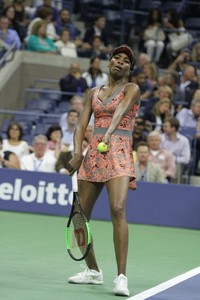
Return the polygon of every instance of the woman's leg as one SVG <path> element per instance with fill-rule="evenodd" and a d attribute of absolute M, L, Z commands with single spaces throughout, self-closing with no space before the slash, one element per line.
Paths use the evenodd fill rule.
<path fill-rule="evenodd" d="M 149 40 L 145 42 L 144 45 L 146 49 L 146 51 L 150 59 L 150 61 L 152 61 L 154 57 L 154 54 L 156 45 L 155 41 L 151 40 Z"/>
<path fill-rule="evenodd" d="M 95 203 L 99 195 L 102 190 L 104 184 L 88 182 L 80 180 L 78 183 L 78 191 L 81 204 L 81 205 L 86 216 L 88 220 L 90 220 L 91 214 Z M 93 246 L 93 242 L 92 242 L 89 253 L 85 260 L 87 265 L 89 269 L 93 269 L 94 270 L 99 271 L 99 269 L 96 260 Z"/>
<path fill-rule="evenodd" d="M 126 202 L 130 177 L 119 177 L 109 181 L 107 184 L 107 188 L 109 196 L 111 216 L 112 221 L 113 225 L 113 234 L 115 251 L 117 264 L 118 274 L 126 274 L 126 267 L 128 248 L 128 227 L 126 219 Z"/>

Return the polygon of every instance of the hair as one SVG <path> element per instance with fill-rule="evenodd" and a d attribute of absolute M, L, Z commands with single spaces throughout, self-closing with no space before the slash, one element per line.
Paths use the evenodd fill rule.
<path fill-rule="evenodd" d="M 176 84 L 178 82 L 179 76 L 178 72 L 174 70 L 167 70 L 165 74 L 170 74 L 173 78 Z"/>
<path fill-rule="evenodd" d="M 62 136 L 62 130 L 60 126 L 58 125 L 60 124 L 54 124 L 52 125 L 47 129 L 46 136 L 49 141 L 51 140 L 51 134 L 55 131 L 60 131 Z"/>
<path fill-rule="evenodd" d="M 80 113 L 76 110 L 74 109 L 70 109 L 68 112 L 67 117 L 72 113 L 77 113 L 79 118 Z"/>
<path fill-rule="evenodd" d="M 47 144 L 48 141 L 46 136 L 41 134 L 37 135 L 36 135 L 33 140 L 33 145 L 37 143 L 36 142 L 39 140 L 42 140 Z"/>
<path fill-rule="evenodd" d="M 21 124 L 15 121 L 14 121 L 12 122 L 8 125 L 8 126 L 6 134 L 7 134 L 8 139 L 10 139 L 10 131 L 13 126 L 17 126 L 17 128 L 18 128 L 20 133 L 19 136 L 19 140 L 21 140 L 23 135 L 23 129 L 21 125 L 19 125 Z"/>
<path fill-rule="evenodd" d="M 157 22 L 160 22 L 158 23 L 162 24 L 162 15 L 160 9 L 156 8 L 152 8 L 149 12 L 148 21 L 148 25 L 150 25 L 154 24 L 153 15 L 154 11 L 157 11 L 158 13 L 158 17 Z"/>
<path fill-rule="evenodd" d="M 166 85 L 162 86 L 160 86 L 158 90 L 158 96 L 160 93 L 160 91 L 164 91 L 168 93 L 170 101 L 171 99 L 172 101 L 173 95 L 173 91 L 170 86 Z"/>
<path fill-rule="evenodd" d="M 156 80 L 158 79 L 158 71 L 155 63 L 151 62 L 148 63 L 147 64 L 146 62 L 145 67 L 148 67 L 151 73 L 153 79 Z"/>
<path fill-rule="evenodd" d="M 143 141 L 142 141 L 138 143 L 136 147 L 136 152 L 140 146 L 145 146 L 149 148 L 149 146 L 147 142 Z"/>
<path fill-rule="evenodd" d="M 156 137 L 154 136 L 159 137 L 160 141 L 161 139 L 161 133 L 160 135 L 159 131 L 153 130 L 155 131 L 152 131 L 148 134 L 147 139 L 148 142 L 151 137 Z"/>
<path fill-rule="evenodd" d="M 38 32 L 40 28 L 41 27 L 43 27 L 41 26 L 48 24 L 43 20 L 42 20 L 35 22 L 35 23 L 32 28 L 31 33 L 32 34 L 38 36 Z"/>
<path fill-rule="evenodd" d="M 192 54 L 191 55 L 192 61 L 196 62 L 197 61 L 200 59 L 200 57 L 197 56 L 197 48 L 200 47 L 200 42 L 198 42 L 193 46 L 192 50 Z"/>
<path fill-rule="evenodd" d="M 191 103 L 191 107 L 195 106 L 196 104 L 200 104 L 200 98 L 196 98 L 192 99 Z"/>
<path fill-rule="evenodd" d="M 59 17 L 61 15 L 63 11 L 66 11 L 70 13 L 70 10 L 66 8 L 61 8 L 63 9 L 60 9 L 59 13 Z"/>
<path fill-rule="evenodd" d="M 0 136 L 0 144 L 4 143 L 3 142 L 3 139 L 1 135 Z"/>
<path fill-rule="evenodd" d="M 48 16 L 53 15 L 53 9 L 51 7 L 45 6 L 43 7 L 41 7 L 38 11 L 37 16 L 42 19 L 46 19 Z"/>
<path fill-rule="evenodd" d="M 68 32 L 70 36 L 70 30 L 67 28 L 63 28 L 62 30 L 61 28 L 60 35 L 61 37 L 64 32 Z"/>
<path fill-rule="evenodd" d="M 180 126 L 179 120 L 175 117 L 169 117 L 171 118 L 167 118 L 164 122 L 164 123 L 169 122 L 171 127 L 175 127 L 175 128 L 177 132 Z"/>
<path fill-rule="evenodd" d="M 154 112 L 156 116 L 159 116 L 160 115 L 159 108 L 162 104 L 169 104 L 170 108 L 171 106 L 171 102 L 169 98 L 164 98 L 160 100 L 154 105 L 153 109 L 153 113 Z"/>
<path fill-rule="evenodd" d="M 94 19 L 94 23 L 100 19 L 100 18 L 104 18 L 105 20 L 105 16 L 100 14 L 99 14 L 95 16 Z"/>

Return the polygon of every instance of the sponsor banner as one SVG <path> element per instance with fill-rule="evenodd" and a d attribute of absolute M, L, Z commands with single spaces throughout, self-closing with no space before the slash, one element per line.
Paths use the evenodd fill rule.
<path fill-rule="evenodd" d="M 66 175 L 55 173 L 49 173 L 33 172 L 5 169 L 0 169 L 0 210 L 5 210 L 34 213 L 54 215 L 68 216 L 70 212 L 73 198 L 72 186 L 70 177 Z M 138 182 L 136 191 L 129 191 L 127 201 L 127 216 L 128 222 L 133 223 L 190 228 L 200 229 L 200 220 L 199 216 L 200 206 L 200 187 L 170 184 L 162 184 Z M 110 220 L 109 202 L 106 188 L 104 188 L 97 201 L 93 211 L 92 218 L 102 220 Z"/>

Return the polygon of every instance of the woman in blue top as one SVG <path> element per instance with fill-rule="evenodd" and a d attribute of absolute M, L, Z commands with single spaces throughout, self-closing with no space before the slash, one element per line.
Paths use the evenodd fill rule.
<path fill-rule="evenodd" d="M 32 51 L 42 52 L 51 53 L 57 53 L 57 47 L 55 46 L 53 41 L 47 37 L 46 36 L 46 22 L 44 21 L 39 21 L 34 24 L 32 29 L 32 33 L 28 38 L 27 42 L 26 43 L 26 49 Z"/>

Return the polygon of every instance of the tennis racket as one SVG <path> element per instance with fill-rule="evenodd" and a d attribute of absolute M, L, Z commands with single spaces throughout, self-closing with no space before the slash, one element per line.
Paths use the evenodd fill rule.
<path fill-rule="evenodd" d="M 84 259 L 85 259 L 89 252 L 92 238 L 89 223 L 84 213 L 80 203 L 77 190 L 78 190 L 77 185 L 77 173 L 73 174 L 72 179 L 73 201 L 72 207 L 66 228 L 66 248 L 71 258 L 76 261 L 80 261 Z"/>

